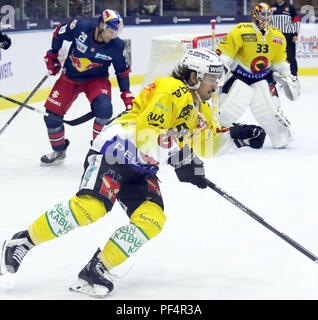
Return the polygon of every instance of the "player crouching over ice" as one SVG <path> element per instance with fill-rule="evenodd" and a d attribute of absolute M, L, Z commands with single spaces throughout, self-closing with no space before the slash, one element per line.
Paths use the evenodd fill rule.
<path fill-rule="evenodd" d="M 206 157 L 213 156 L 230 147 L 250 146 L 257 149 L 263 146 L 265 135 L 264 131 L 260 126 L 236 124 L 229 128 L 221 127 L 215 124 L 210 106 L 207 101 L 222 80 L 224 67 L 220 58 L 213 52 L 203 49 L 194 49 L 185 53 L 171 77 L 161 78 L 143 89 L 133 102 L 133 108 L 119 116 L 106 126 L 94 141 L 84 163 L 84 171 L 79 190 L 68 202 L 60 202 L 40 216 L 27 230 L 15 234 L 12 239 L 5 242 L 2 253 L 1 274 L 17 272 L 24 257 L 32 248 L 42 243 L 59 237 L 80 226 L 87 225 L 96 221 L 112 209 L 114 202 L 118 200 L 130 219 L 129 223 L 116 230 L 102 249 L 98 249 L 86 266 L 79 272 L 77 282 L 69 289 L 97 297 L 103 297 L 113 290 L 113 282 L 110 271 L 124 261 L 151 239 L 160 233 L 166 220 L 163 201 L 158 182 L 157 174 L 159 162 L 173 165 L 179 181 L 191 183 L 200 188 L 207 188 L 203 164 L 196 154 Z"/>
<path fill-rule="evenodd" d="M 284 148 L 293 140 L 291 127 L 290 123 L 283 113 L 276 88 L 274 79 L 281 84 L 288 99 L 295 101 L 300 95 L 300 85 L 297 78 L 291 75 L 289 65 L 286 61 L 286 40 L 284 36 L 277 28 L 270 26 L 272 15 L 271 7 L 264 3 L 260 3 L 252 8 L 252 23 L 238 23 L 222 41 L 217 49 L 227 69 L 226 80 L 220 96 L 220 114 L 219 121 L 221 125 L 228 126 L 239 119 L 249 106 L 252 113 L 257 121 L 265 130 L 275 148 Z"/>

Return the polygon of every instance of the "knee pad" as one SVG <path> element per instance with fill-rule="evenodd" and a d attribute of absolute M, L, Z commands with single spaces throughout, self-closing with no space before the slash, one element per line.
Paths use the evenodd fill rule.
<path fill-rule="evenodd" d="M 106 244 L 100 255 L 100 257 L 107 268 L 109 270 L 125 261 L 129 257 L 148 241 L 160 233 L 166 220 L 166 216 L 164 214 L 162 208 L 158 205 L 150 201 L 146 201 L 135 210 L 131 217 L 131 223 L 116 230 Z"/>
<path fill-rule="evenodd" d="M 280 101 L 277 95 L 272 95 L 267 80 L 263 80 L 255 83 L 251 85 L 255 91 L 255 95 L 251 103 L 250 108 L 253 115 L 257 121 L 263 128 L 271 140 L 271 141 L 275 148 L 283 148 L 293 140 L 291 126 L 289 121 L 284 114 L 282 110 L 280 105 Z"/>
<path fill-rule="evenodd" d="M 224 93 L 220 95 L 219 112 L 219 122 L 221 126 L 229 127 L 243 115 L 250 103 L 254 95 L 254 90 L 250 86 L 246 84 L 241 80 L 237 79 L 233 83 L 228 93 L 224 95 Z"/>
<path fill-rule="evenodd" d="M 46 125 L 48 129 L 54 129 L 63 126 L 63 123 L 54 119 L 53 119 L 49 117 L 44 117 L 44 120 Z M 64 116 L 59 115 L 52 112 L 47 109 L 46 108 L 46 112 L 55 116 L 61 118 L 62 121 L 64 117 Z"/>
<path fill-rule="evenodd" d="M 42 215 L 29 227 L 29 231 L 31 238 L 35 244 L 37 244 L 59 237 L 65 234 L 79 226 L 84 226 L 96 221 L 96 220 L 105 215 L 106 211 L 103 202 L 89 195 L 83 195 L 79 196 L 74 196 L 70 201 L 58 203 L 54 207 L 47 211 Z"/>
<path fill-rule="evenodd" d="M 112 116 L 113 111 L 112 109 L 111 98 L 107 95 L 103 94 L 98 96 L 93 100 L 93 101 L 91 105 L 93 113 L 96 118 L 106 119 L 110 119 Z"/>
<path fill-rule="evenodd" d="M 166 217 L 161 207 L 155 203 L 150 201 L 146 201 L 137 208 L 131 216 L 131 223 L 135 224 L 139 228 L 144 232 L 149 239 L 153 238 L 160 233 L 166 220 Z"/>

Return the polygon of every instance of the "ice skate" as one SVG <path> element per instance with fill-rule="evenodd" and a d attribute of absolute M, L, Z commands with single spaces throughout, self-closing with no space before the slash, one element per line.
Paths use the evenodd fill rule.
<path fill-rule="evenodd" d="M 103 298 L 112 291 L 114 286 L 113 281 L 109 272 L 102 262 L 98 257 L 98 254 L 101 252 L 99 248 L 91 260 L 88 263 L 80 272 L 77 280 L 74 284 L 70 286 L 70 290 L 85 294 L 92 297 L 99 298 Z"/>
<path fill-rule="evenodd" d="M 64 162 L 65 157 L 66 159 L 66 150 L 69 145 L 69 141 L 70 140 L 66 139 L 65 140 L 64 150 L 60 151 L 54 151 L 41 157 L 41 165 L 44 166 L 51 166 L 62 165 Z"/>
<path fill-rule="evenodd" d="M 17 272 L 25 256 L 34 246 L 34 244 L 31 239 L 27 230 L 16 233 L 11 240 L 6 240 L 3 244 L 1 256 L 0 275 L 4 275 L 8 273 L 13 274 Z"/>

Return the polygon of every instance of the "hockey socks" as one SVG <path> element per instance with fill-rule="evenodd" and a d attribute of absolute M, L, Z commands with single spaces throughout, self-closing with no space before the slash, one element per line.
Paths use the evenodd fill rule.
<path fill-rule="evenodd" d="M 116 230 L 112 235 L 99 255 L 100 258 L 108 270 L 110 270 L 114 267 L 119 265 L 133 254 L 149 240 L 160 233 L 165 222 L 166 218 L 161 207 L 154 203 L 149 201 L 146 201 L 135 210 L 131 217 L 131 223 Z"/>
<path fill-rule="evenodd" d="M 93 197 L 86 195 L 88 196 L 74 196 L 69 202 L 62 202 L 57 204 L 42 215 L 29 227 L 29 232 L 31 237 L 35 244 L 37 244 L 57 238 L 65 234 L 79 226 L 84 226 L 96 221 L 96 220 L 105 215 L 106 211 L 103 202 Z"/>

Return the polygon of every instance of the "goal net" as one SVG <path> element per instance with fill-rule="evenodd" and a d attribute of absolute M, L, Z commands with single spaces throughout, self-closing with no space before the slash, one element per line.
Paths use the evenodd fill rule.
<path fill-rule="evenodd" d="M 212 48 L 212 39 L 211 35 L 193 34 L 176 34 L 172 35 L 166 35 L 154 37 L 152 41 L 151 51 L 148 68 L 142 84 L 142 88 L 150 84 L 155 80 L 161 77 L 165 77 L 170 75 L 173 69 L 186 50 L 194 48 Z M 226 34 L 215 34 L 216 46 L 218 45 Z"/>

